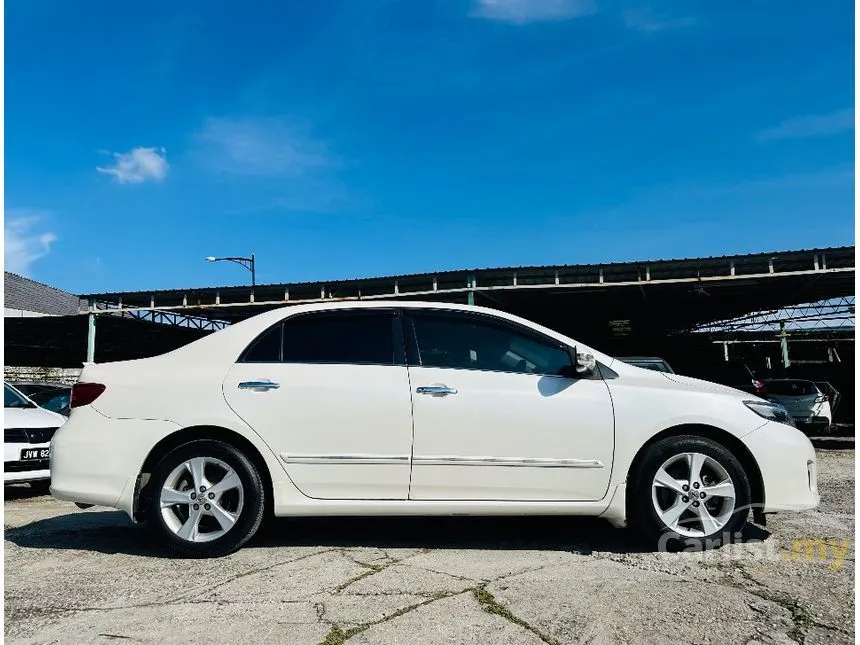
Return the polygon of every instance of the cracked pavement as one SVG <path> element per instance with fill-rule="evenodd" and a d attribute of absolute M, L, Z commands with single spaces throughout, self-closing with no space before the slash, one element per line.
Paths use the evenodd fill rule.
<path fill-rule="evenodd" d="M 571 517 L 457 518 L 318 518 L 273 520 L 243 551 L 217 560 L 174 560 L 157 548 L 144 527 L 135 526 L 120 512 L 96 508 L 85 511 L 45 496 L 32 497 L 27 486 L 5 488 L 5 639 L 7 643 L 204 643 L 391 644 L 473 643 L 559 645 L 586 643 L 845 643 L 854 642 L 854 442 L 848 439 L 819 443 L 821 506 L 816 511 L 769 516 L 766 528 L 750 527 L 743 542 L 705 553 L 658 553 L 631 532 L 614 529 L 600 519 Z M 804 545 L 802 539 L 822 540 Z"/>

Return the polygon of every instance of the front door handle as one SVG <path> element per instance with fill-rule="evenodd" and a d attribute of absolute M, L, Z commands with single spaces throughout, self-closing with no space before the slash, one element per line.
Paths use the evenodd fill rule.
<path fill-rule="evenodd" d="M 415 389 L 418 394 L 424 394 L 434 396 L 445 396 L 455 394 L 457 394 L 457 390 L 441 384 L 437 385 L 434 385 L 427 386 L 420 386 Z"/>
<path fill-rule="evenodd" d="M 256 381 L 248 381 L 238 383 L 238 389 L 255 390 L 265 390 L 276 389 L 280 387 L 279 383 L 268 380 L 258 380 Z"/>

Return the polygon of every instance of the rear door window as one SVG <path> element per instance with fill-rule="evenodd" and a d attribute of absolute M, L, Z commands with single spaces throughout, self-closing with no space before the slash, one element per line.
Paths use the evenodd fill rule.
<path fill-rule="evenodd" d="M 275 363 L 281 361 L 283 323 L 278 323 L 258 337 L 248 348 L 240 360 L 240 362 L 251 363 Z"/>
<path fill-rule="evenodd" d="M 393 365 L 400 361 L 396 361 L 395 325 L 399 330 L 399 320 L 393 311 L 361 310 L 313 313 L 288 319 L 284 322 L 282 360 L 289 363 L 323 363 Z"/>
<path fill-rule="evenodd" d="M 261 334 L 248 348 L 241 358 L 240 362 L 327 364 L 360 364 L 387 365 L 402 364 L 402 340 L 398 354 L 395 338 L 399 338 L 399 320 L 392 310 L 346 310 L 303 314 L 289 318 Z"/>

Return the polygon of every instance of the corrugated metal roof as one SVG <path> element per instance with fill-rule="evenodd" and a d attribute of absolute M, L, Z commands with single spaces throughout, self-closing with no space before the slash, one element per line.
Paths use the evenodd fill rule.
<path fill-rule="evenodd" d="M 4 275 L 4 306 L 11 309 L 15 309 L 51 315 L 70 315 L 78 313 L 81 306 L 81 301 L 80 297 L 45 284 L 38 282 L 17 274 L 6 271 Z"/>
<path fill-rule="evenodd" d="M 257 289 L 284 287 L 299 288 L 323 284 L 338 284 L 375 283 L 412 280 L 431 279 L 434 275 L 440 278 L 471 274 L 508 273 L 512 272 L 538 274 L 558 271 L 595 270 L 602 269 L 608 272 L 615 270 L 649 266 L 655 269 L 672 265 L 680 269 L 695 266 L 699 267 L 730 262 L 741 263 L 758 260 L 766 260 L 771 257 L 789 260 L 793 255 L 806 256 L 817 254 L 835 254 L 841 256 L 850 255 L 852 267 L 855 250 L 854 246 L 838 246 L 825 248 L 817 248 L 732 255 L 721 255 L 696 258 L 681 258 L 665 260 L 644 260 L 590 264 L 569 264 L 451 269 L 418 273 L 359 278 L 325 279 L 300 282 L 274 282 L 256 285 Z M 120 297 L 131 296 L 176 294 L 176 295 L 218 291 L 224 293 L 249 290 L 251 285 L 224 285 L 131 291 L 118 291 L 82 294 L 80 298 L 107 301 L 113 301 Z"/>
<path fill-rule="evenodd" d="M 258 284 L 255 289 L 293 288 L 298 289 L 322 284 L 333 285 L 388 283 L 399 281 L 430 279 L 435 276 L 441 278 L 456 276 L 519 273 L 537 275 L 545 275 L 557 270 L 567 272 L 604 270 L 606 272 L 650 266 L 653 270 L 675 268 L 679 269 L 720 265 L 733 261 L 740 265 L 758 260 L 765 261 L 771 258 L 789 261 L 793 256 L 806 257 L 817 254 L 840 257 L 844 261 L 849 255 L 852 267 L 854 263 L 855 246 L 841 246 L 835 247 L 818 248 L 690 258 L 647 260 L 586 264 L 544 265 L 474 268 L 372 277 Z M 106 301 L 115 301 L 119 298 L 149 296 L 193 294 L 204 292 L 220 292 L 224 294 L 239 291 L 250 291 L 250 285 L 223 285 L 180 288 L 82 294 L 79 298 Z"/>

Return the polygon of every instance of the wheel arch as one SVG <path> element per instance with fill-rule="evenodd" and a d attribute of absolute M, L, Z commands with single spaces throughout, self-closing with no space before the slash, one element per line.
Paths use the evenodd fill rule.
<path fill-rule="evenodd" d="M 271 514 L 273 507 L 273 484 L 269 468 L 262 454 L 252 442 L 237 432 L 220 426 L 202 425 L 186 427 L 168 435 L 155 444 L 145 459 L 138 477 L 134 498 L 133 514 L 136 521 L 143 520 L 141 497 L 146 494 L 149 477 L 158 462 L 176 448 L 196 440 L 205 439 L 221 441 L 241 450 L 257 469 L 262 480 L 266 491 L 265 509 L 266 515 Z"/>
<path fill-rule="evenodd" d="M 714 426 L 703 424 L 682 424 L 665 429 L 651 437 L 639 449 L 631 462 L 625 481 L 629 481 L 630 477 L 639 467 L 649 447 L 662 439 L 674 436 L 697 436 L 709 439 L 724 446 L 739 460 L 749 480 L 752 506 L 754 514 L 764 508 L 765 496 L 763 478 L 757 462 L 752 454 L 742 441 L 727 431 Z M 632 486 L 627 486 L 625 503 L 629 514 L 632 492 Z"/>

